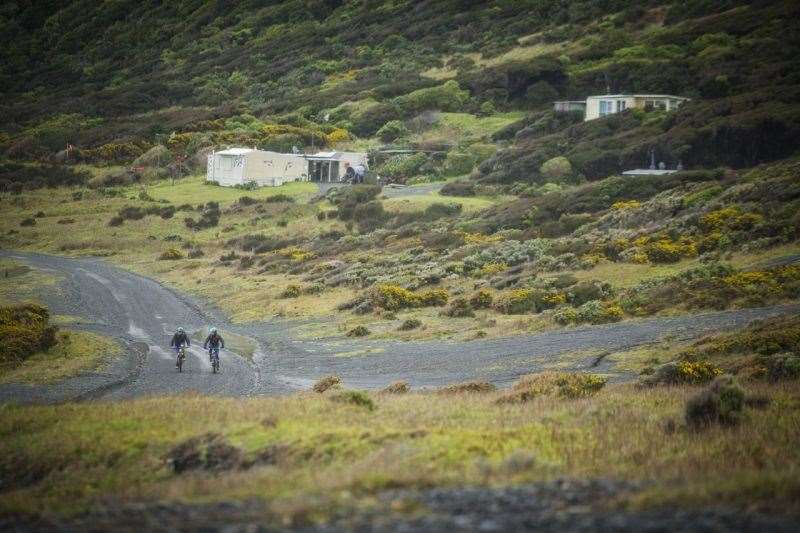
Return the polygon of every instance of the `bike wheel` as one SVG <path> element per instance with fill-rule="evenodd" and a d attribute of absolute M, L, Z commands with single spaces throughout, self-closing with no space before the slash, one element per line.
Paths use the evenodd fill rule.
<path fill-rule="evenodd" d="M 179 373 L 182 373 L 182 368 L 183 360 L 181 359 L 179 359 L 178 364 Z"/>

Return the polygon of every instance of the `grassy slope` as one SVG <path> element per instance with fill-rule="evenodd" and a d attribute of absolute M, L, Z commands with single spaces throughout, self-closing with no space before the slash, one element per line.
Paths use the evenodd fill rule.
<path fill-rule="evenodd" d="M 0 424 L 0 463 L 9 486 L 0 502 L 2 512 L 38 512 L 75 513 L 100 500 L 180 499 L 197 501 L 257 497 L 265 500 L 271 509 L 290 518 L 335 505 L 369 504 L 368 495 L 383 488 L 460 484 L 498 485 L 567 476 L 623 478 L 648 482 L 644 491 L 633 496 L 631 503 L 658 504 L 673 502 L 695 506 L 724 503 L 796 511 L 800 457 L 796 443 L 800 412 L 800 391 L 796 384 L 773 387 L 754 386 L 753 390 L 774 398 L 765 412 L 748 412 L 738 428 L 714 428 L 698 433 L 682 428 L 682 404 L 696 389 L 689 386 L 644 390 L 612 385 L 589 400 L 542 398 L 523 405 L 495 406 L 495 394 L 451 395 L 418 392 L 403 396 L 373 394 L 376 410 L 341 404 L 312 393 L 279 398 L 240 400 L 187 396 L 118 403 L 5 408 Z M 173 446 L 187 438 L 207 433 L 211 427 L 250 454 L 269 445 L 281 445 L 285 451 L 276 465 L 223 474 L 173 475 L 162 459 Z M 678 423 L 675 432 L 664 432 L 668 420 Z M 36 483 L 21 483 L 35 473 Z"/>

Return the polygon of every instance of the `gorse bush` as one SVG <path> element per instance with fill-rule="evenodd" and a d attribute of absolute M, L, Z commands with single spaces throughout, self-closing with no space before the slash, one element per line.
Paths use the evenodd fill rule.
<path fill-rule="evenodd" d="M 387 284 L 379 285 L 372 289 L 369 297 L 373 305 L 389 311 L 396 311 L 408 308 L 436 306 L 443 306 L 448 302 L 449 296 L 446 290 L 442 289 L 432 289 L 415 292 L 396 285 Z"/>
<path fill-rule="evenodd" d="M 47 308 L 34 304 L 24 304 L 20 305 L 0 307 L 0 344 L 2 348 L 0 352 L 0 363 L 15 365 L 20 363 L 35 353 L 48 350 L 57 343 L 57 327 L 49 324 L 50 315 Z"/>
<path fill-rule="evenodd" d="M 540 396 L 548 396 L 552 395 L 572 399 L 591 396 L 603 388 L 607 382 L 606 378 L 594 374 L 555 372 L 546 372 L 526 375 L 521 377 L 509 391 L 498 397 L 497 403 L 502 404 L 524 403 Z"/>

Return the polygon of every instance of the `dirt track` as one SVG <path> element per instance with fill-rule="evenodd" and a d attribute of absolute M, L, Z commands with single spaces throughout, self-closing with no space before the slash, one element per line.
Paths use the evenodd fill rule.
<path fill-rule="evenodd" d="M 675 339 L 690 338 L 716 331 L 736 328 L 760 318 L 800 312 L 800 304 L 720 312 L 681 317 L 638 320 L 609 325 L 574 328 L 538 334 L 467 342 L 429 341 L 424 342 L 354 341 L 341 339 L 299 340 L 293 331 L 296 325 L 285 321 L 239 326 L 228 325 L 216 311 L 157 283 L 95 259 L 75 259 L 1 251 L 0 256 L 17 258 L 36 268 L 52 272 L 62 278 L 59 290 L 41 295 L 54 313 L 81 317 L 84 328 L 112 335 L 128 346 L 127 354 L 101 373 L 88 374 L 51 387 L 0 385 L 0 401 L 53 401 L 91 397 L 126 398 L 191 390 L 203 393 L 239 396 L 284 393 L 307 388 L 319 377 L 329 374 L 339 374 L 347 385 L 364 388 L 379 388 L 396 379 L 406 379 L 414 386 L 436 386 L 471 379 L 487 379 L 503 387 L 523 374 L 549 368 L 586 369 L 592 366 L 600 352 L 616 351 L 657 341 L 666 336 Z M 259 347 L 250 361 L 230 351 L 222 351 L 222 373 L 212 375 L 207 355 L 193 344 L 184 374 L 176 374 L 173 355 L 168 348 L 170 335 L 179 324 L 194 332 L 211 323 L 254 339 Z M 631 380 L 634 376 L 616 371 L 611 362 L 603 360 L 593 370 L 611 374 L 613 380 Z M 351 355 L 368 351 L 370 355 Z"/>

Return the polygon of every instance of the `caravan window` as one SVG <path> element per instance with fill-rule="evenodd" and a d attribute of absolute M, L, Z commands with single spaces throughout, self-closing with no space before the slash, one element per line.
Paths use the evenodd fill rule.
<path fill-rule="evenodd" d="M 232 170 L 233 166 L 233 158 L 231 157 L 230 157 L 225 156 L 221 157 L 221 166 L 222 170 Z"/>

